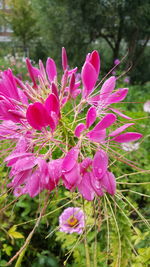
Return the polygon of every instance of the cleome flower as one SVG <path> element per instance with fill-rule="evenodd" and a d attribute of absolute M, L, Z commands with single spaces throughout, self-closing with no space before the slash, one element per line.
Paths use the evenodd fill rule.
<path fill-rule="evenodd" d="M 120 64 L 120 60 L 119 59 L 115 59 L 114 61 L 114 65 L 119 65 Z"/>
<path fill-rule="evenodd" d="M 150 100 L 149 100 L 145 102 L 143 106 L 143 110 L 146 112 L 150 113 Z"/>
<path fill-rule="evenodd" d="M 107 153 L 102 150 L 98 150 L 100 151 L 97 151 L 93 159 L 93 160 L 86 158 L 81 164 L 81 170 L 82 178 L 81 182 L 78 186 L 78 189 L 84 198 L 90 201 L 94 199 L 94 195 L 103 196 L 105 192 L 107 192 L 112 195 L 114 195 L 116 191 L 116 183 L 114 175 L 110 172 L 108 170 L 108 158 Z"/>
<path fill-rule="evenodd" d="M 133 142 L 130 142 L 126 143 L 122 143 L 121 146 L 123 150 L 131 152 L 131 151 L 135 151 L 139 149 L 140 143 L 139 142 L 131 143 Z"/>
<path fill-rule="evenodd" d="M 8 186 L 14 190 L 14 195 L 19 196 L 27 193 L 30 197 L 34 197 L 44 190 L 48 190 L 50 192 L 60 185 L 71 191 L 78 190 L 85 199 L 89 201 L 93 200 L 95 196 L 102 196 L 106 193 L 114 195 L 116 191 L 116 185 L 115 178 L 109 167 L 109 146 L 112 144 L 134 142 L 142 137 L 141 133 L 133 132 L 124 132 L 130 127 L 134 125 L 134 122 L 118 124 L 118 115 L 130 121 L 132 119 L 110 105 L 124 100 L 128 92 L 128 88 L 122 88 L 115 90 L 116 82 L 116 77 L 112 76 L 107 79 L 98 91 L 99 85 L 96 85 L 99 77 L 100 67 L 100 57 L 98 51 L 95 50 L 87 55 L 80 75 L 76 73 L 78 68 L 69 69 L 67 54 L 64 47 L 62 50 L 62 63 L 63 73 L 60 83 L 58 79 L 57 67 L 53 58 L 47 58 L 46 67 L 39 60 L 39 68 L 33 66 L 30 60 L 26 59 L 27 68 L 29 73 L 30 81 L 25 83 L 13 75 L 12 71 L 9 69 L 0 73 L 0 139 L 13 142 L 11 152 L 4 160 L 10 168 L 10 172 L 9 177 L 11 180 Z"/>

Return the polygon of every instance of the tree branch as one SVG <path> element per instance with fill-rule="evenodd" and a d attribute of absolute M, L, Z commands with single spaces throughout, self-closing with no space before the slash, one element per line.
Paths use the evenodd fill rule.
<path fill-rule="evenodd" d="M 100 33 L 100 37 L 104 38 L 112 50 L 114 51 L 115 48 L 111 42 L 108 38 L 108 36 L 104 34 Z"/>
<path fill-rule="evenodd" d="M 147 37 L 142 47 L 139 52 L 136 56 L 136 58 L 134 62 L 133 63 L 133 67 L 131 68 L 133 68 L 138 64 L 139 60 L 145 49 L 149 40 L 150 40 L 150 36 L 147 36 Z"/>

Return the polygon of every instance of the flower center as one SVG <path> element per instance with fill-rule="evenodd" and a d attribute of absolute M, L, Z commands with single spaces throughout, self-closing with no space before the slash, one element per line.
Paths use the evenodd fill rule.
<path fill-rule="evenodd" d="M 73 216 L 71 216 L 67 221 L 68 225 L 72 227 L 76 226 L 78 224 L 78 220 Z"/>

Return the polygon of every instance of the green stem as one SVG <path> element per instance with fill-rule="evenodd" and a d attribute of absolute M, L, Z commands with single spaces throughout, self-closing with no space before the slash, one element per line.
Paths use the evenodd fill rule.
<path fill-rule="evenodd" d="M 91 266 L 90 262 L 90 258 L 88 246 L 86 237 L 85 236 L 84 243 L 85 248 L 86 260 L 86 267 L 90 267 Z"/>
<path fill-rule="evenodd" d="M 86 261 L 86 267 L 91 267 L 90 257 L 88 244 L 87 239 L 87 232 L 86 219 L 86 215 L 84 203 L 84 199 L 82 197 L 83 209 L 85 215 L 84 218 L 85 226 L 85 230 L 84 245 L 85 249 Z"/>
<path fill-rule="evenodd" d="M 24 256 L 27 248 L 28 246 L 28 244 L 25 248 L 20 254 L 15 265 L 15 267 L 20 267 Z"/>
<path fill-rule="evenodd" d="M 94 267 L 97 267 L 97 225 L 96 218 L 97 220 L 96 215 L 96 210 L 95 203 L 93 202 L 94 216 L 94 220 L 95 228 L 94 226 L 95 230 L 95 234 L 94 247 Z"/>

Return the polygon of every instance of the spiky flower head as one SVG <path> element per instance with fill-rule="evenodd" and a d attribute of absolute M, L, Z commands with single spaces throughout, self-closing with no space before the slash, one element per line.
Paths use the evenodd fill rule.
<path fill-rule="evenodd" d="M 30 60 L 26 59 L 27 68 L 30 76 L 30 81 L 23 82 L 12 73 L 11 68 L 5 71 L 0 73 L 0 118 L 2 121 L 0 127 L 0 139 L 13 142 L 12 151 L 5 159 L 7 166 L 11 168 L 9 176 L 11 180 L 7 187 L 14 189 L 14 195 L 19 196 L 23 194 L 27 194 L 34 197 L 42 191 L 47 190 L 50 192 L 61 185 L 71 191 L 78 190 L 84 198 L 90 201 L 96 196 L 103 196 L 106 192 L 112 195 L 116 193 L 116 184 L 115 177 L 109 167 L 109 151 L 112 155 L 111 145 L 135 141 L 142 137 L 141 133 L 133 132 L 123 132 L 129 127 L 133 126 L 135 123 L 123 123 L 118 128 L 118 117 L 122 117 L 126 120 L 132 119 L 119 110 L 112 107 L 113 104 L 124 100 L 128 92 L 128 88 L 123 88 L 115 89 L 116 85 L 116 77 L 112 76 L 104 80 L 97 84 L 100 70 L 100 57 L 98 51 L 94 51 L 86 56 L 85 62 L 82 68 L 81 75 L 77 74 L 77 67 L 73 69 L 69 69 L 67 54 L 64 47 L 62 50 L 62 64 L 63 70 L 61 81 L 58 80 L 57 66 L 52 58 L 47 58 L 46 67 L 39 60 L 39 68 L 33 66 Z"/>

